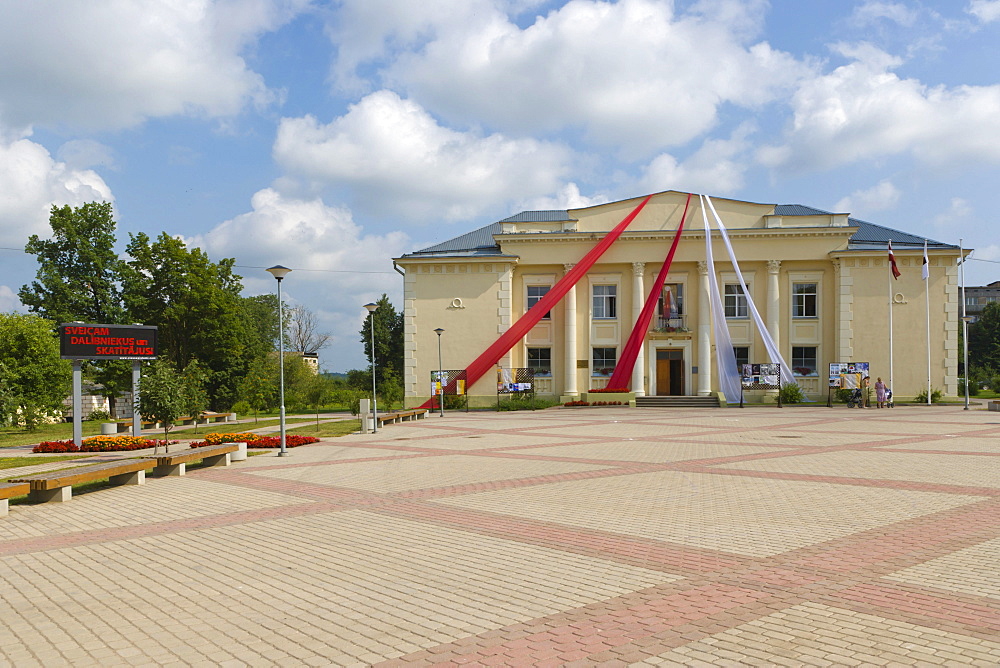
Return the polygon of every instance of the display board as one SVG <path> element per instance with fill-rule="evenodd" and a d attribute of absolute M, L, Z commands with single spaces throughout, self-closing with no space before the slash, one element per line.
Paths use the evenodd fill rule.
<path fill-rule="evenodd" d="M 157 357 L 157 326 L 64 323 L 59 326 L 60 356 L 64 359 L 91 360 L 151 360 Z"/>
<path fill-rule="evenodd" d="M 829 373 L 829 388 L 845 388 L 850 389 L 862 387 L 863 379 L 870 378 L 870 366 L 868 362 L 848 362 L 844 363 L 831 363 Z"/>
<path fill-rule="evenodd" d="M 781 384 L 781 363 L 757 363 L 755 364 L 743 364 L 740 368 L 741 383 L 740 388 L 740 407 L 744 407 L 744 392 L 748 390 L 779 390 L 777 406 L 782 407 L 780 394 Z"/>

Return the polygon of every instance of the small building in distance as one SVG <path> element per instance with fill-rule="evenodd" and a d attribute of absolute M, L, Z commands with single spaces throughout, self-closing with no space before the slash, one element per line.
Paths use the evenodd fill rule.
<path fill-rule="evenodd" d="M 1000 302 L 1000 281 L 995 281 L 987 285 L 975 287 L 969 286 L 965 286 L 965 303 L 966 315 L 972 318 L 971 322 L 975 322 L 988 304 L 993 303 Z"/>

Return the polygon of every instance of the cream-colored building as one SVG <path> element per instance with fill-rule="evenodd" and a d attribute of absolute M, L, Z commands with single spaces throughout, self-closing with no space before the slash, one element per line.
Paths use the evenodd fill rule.
<path fill-rule="evenodd" d="M 869 361 L 872 377 L 892 378 L 896 398 L 912 397 L 928 387 L 926 286 L 929 301 L 931 386 L 952 396 L 957 394 L 959 247 L 928 240 L 929 279 L 924 283 L 921 269 L 925 239 L 860 220 L 799 205 L 778 205 L 712 198 L 728 232 L 749 293 L 798 384 L 809 397 L 826 400 L 829 363 Z M 441 365 L 446 369 L 465 369 L 645 198 L 639 198 L 565 211 L 526 211 L 431 247 L 395 259 L 404 277 L 405 389 L 408 405 L 420 404 L 430 396 L 431 374 L 439 365 L 437 328 L 441 328 Z M 622 235 L 550 313 L 498 361 L 499 367 L 534 367 L 537 393 L 568 399 L 605 385 L 659 272 L 682 217 L 688 194 L 671 191 L 655 194 Z M 714 267 L 707 267 L 704 226 L 698 196 L 694 196 L 654 319 L 645 337 L 632 378 L 637 395 L 712 395 L 719 391 L 711 316 L 708 270 L 715 271 L 726 320 L 738 362 L 770 362 L 719 234 L 712 224 Z M 470 388 L 472 405 L 495 401 L 497 375 L 488 373 Z M 890 239 L 901 277 L 890 279 L 887 248 Z M 892 298 L 893 366 L 890 371 L 889 294 Z"/>

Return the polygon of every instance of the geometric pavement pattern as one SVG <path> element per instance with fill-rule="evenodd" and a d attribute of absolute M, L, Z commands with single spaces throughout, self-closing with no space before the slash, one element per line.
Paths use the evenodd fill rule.
<path fill-rule="evenodd" d="M 270 452 L 227 467 L 188 471 L 188 476 L 79 494 L 66 504 L 16 505 L 0 521 L 0 666 L 213 665 L 478 666 L 864 665 L 1000 665 L 1000 418 L 995 413 L 942 406 L 872 410 L 756 406 L 743 409 L 552 409 L 528 413 L 452 413 L 296 448 L 284 459 Z"/>

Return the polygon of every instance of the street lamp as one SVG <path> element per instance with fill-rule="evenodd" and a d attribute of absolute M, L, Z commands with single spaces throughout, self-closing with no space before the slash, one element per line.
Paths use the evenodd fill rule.
<path fill-rule="evenodd" d="M 371 345 L 372 384 L 372 412 L 373 416 L 372 429 L 373 434 L 377 432 L 377 406 L 375 377 L 376 361 L 374 330 L 374 313 L 379 306 L 375 303 L 364 304 L 364 308 L 368 310 L 370 317 Z"/>
<path fill-rule="evenodd" d="M 274 276 L 278 283 L 277 293 L 279 320 L 279 392 L 280 410 L 279 414 L 280 444 L 279 457 L 287 456 L 286 443 L 286 431 L 284 387 L 284 359 L 283 336 L 283 308 L 281 294 L 281 281 L 292 270 L 279 264 L 265 270 Z"/>
<path fill-rule="evenodd" d="M 969 373 L 968 350 L 968 324 L 971 319 L 967 314 L 966 310 L 965 283 L 965 276 L 964 269 L 965 261 L 963 243 L 963 239 L 960 239 L 960 255 L 959 259 L 961 263 L 961 283 L 960 300 L 962 304 L 963 337 L 964 359 L 964 375 L 965 395 L 964 410 L 969 410 Z"/>
<path fill-rule="evenodd" d="M 441 348 L 441 336 L 445 330 L 441 328 L 438 328 L 434 330 L 438 337 L 439 366 L 438 381 L 440 387 L 438 399 L 440 413 L 440 417 L 444 417 L 444 410 L 443 406 L 444 394 L 443 367 Z"/>

